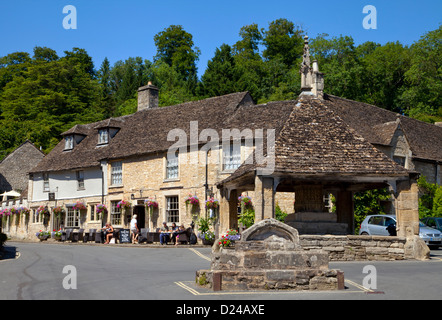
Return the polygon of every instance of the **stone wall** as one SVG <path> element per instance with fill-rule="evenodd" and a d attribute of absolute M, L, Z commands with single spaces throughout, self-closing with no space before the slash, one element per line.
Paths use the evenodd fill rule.
<path fill-rule="evenodd" d="M 379 236 L 358 236 L 348 235 L 344 236 L 322 235 L 300 235 L 300 243 L 304 250 L 316 250 L 321 249 L 328 253 L 330 261 L 383 261 L 402 260 L 407 259 L 405 251 L 406 238 L 401 237 Z"/>

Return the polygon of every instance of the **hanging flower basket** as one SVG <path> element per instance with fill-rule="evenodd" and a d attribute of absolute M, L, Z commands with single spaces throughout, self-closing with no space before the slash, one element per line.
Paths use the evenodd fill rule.
<path fill-rule="evenodd" d="M 147 199 L 144 201 L 145 205 L 145 206 L 151 218 L 153 216 L 154 210 L 158 208 L 158 202 L 154 199 Z"/>
<path fill-rule="evenodd" d="M 85 210 L 87 209 L 85 204 L 83 202 L 79 201 L 77 201 L 73 207 L 74 210 Z"/>
<path fill-rule="evenodd" d="M 254 207 L 250 196 L 246 196 L 242 195 L 238 198 L 238 201 L 240 205 L 241 208 L 245 208 L 246 209 Z"/>
<path fill-rule="evenodd" d="M 107 211 L 107 207 L 103 204 L 100 204 L 96 205 L 96 212 L 99 213 L 106 213 Z"/>
<path fill-rule="evenodd" d="M 61 219 L 65 213 L 65 209 L 61 206 L 58 206 L 53 209 L 54 216 L 59 219 Z"/>
<path fill-rule="evenodd" d="M 43 205 L 41 206 L 37 209 L 36 213 L 42 216 L 49 216 L 50 214 L 50 213 L 47 207 Z"/>
<path fill-rule="evenodd" d="M 213 198 L 209 198 L 205 203 L 206 203 L 206 208 L 209 209 L 217 209 L 219 206 L 219 201 L 215 199 L 212 197 Z"/>
<path fill-rule="evenodd" d="M 117 203 L 117 208 L 125 209 L 125 210 L 131 207 L 131 203 L 130 202 L 125 200 L 122 200 Z"/>
<path fill-rule="evenodd" d="M 27 218 L 28 218 L 30 213 L 30 209 L 29 209 L 25 207 L 21 206 L 17 208 L 17 213 L 21 215 L 23 215 Z"/>
<path fill-rule="evenodd" d="M 190 206 L 195 207 L 199 206 L 199 200 L 197 196 L 189 194 L 189 196 L 185 198 L 186 207 Z"/>

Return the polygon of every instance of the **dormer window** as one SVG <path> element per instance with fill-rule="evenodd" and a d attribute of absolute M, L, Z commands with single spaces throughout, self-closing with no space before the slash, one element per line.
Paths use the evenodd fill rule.
<path fill-rule="evenodd" d="M 108 144 L 109 142 L 109 130 L 106 128 L 99 130 L 98 139 L 98 144 Z"/>
<path fill-rule="evenodd" d="M 74 139 L 72 135 L 70 135 L 65 137 L 65 145 L 64 150 L 72 150 L 74 146 Z"/>

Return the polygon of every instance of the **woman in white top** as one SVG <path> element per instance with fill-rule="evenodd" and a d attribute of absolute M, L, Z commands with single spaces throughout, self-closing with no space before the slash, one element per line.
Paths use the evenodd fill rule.
<path fill-rule="evenodd" d="M 130 229 L 132 233 L 132 243 L 134 244 L 137 238 L 138 238 L 138 234 L 139 230 L 137 224 L 137 215 L 134 215 L 130 223 Z"/>

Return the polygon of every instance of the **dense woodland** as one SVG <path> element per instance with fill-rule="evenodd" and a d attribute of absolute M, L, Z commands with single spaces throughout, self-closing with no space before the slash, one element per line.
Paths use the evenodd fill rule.
<path fill-rule="evenodd" d="M 303 29 L 287 19 L 279 19 L 269 23 L 266 29 L 255 24 L 244 26 L 239 31 L 239 40 L 233 44 L 220 44 L 199 80 L 196 65 L 201 52 L 193 41 L 193 37 L 180 26 L 172 25 L 154 36 L 157 53 L 151 60 L 140 57 L 130 57 L 111 66 L 107 58 L 97 69 L 85 48 L 73 48 L 61 57 L 52 49 L 45 47 L 35 47 L 32 55 L 26 52 L 14 52 L 0 58 L 0 160 L 28 138 L 47 153 L 60 141 L 60 134 L 76 124 L 92 122 L 135 112 L 137 103 L 137 88 L 151 81 L 160 88 L 160 107 L 240 91 L 249 91 L 257 103 L 278 100 L 295 99 L 300 92 L 300 78 L 299 71 L 303 50 Z M 428 122 L 442 121 L 442 26 L 435 30 L 425 33 L 409 47 L 397 42 L 392 42 L 381 45 L 370 41 L 356 46 L 350 36 L 331 37 L 322 34 L 310 39 L 311 56 L 318 60 L 321 71 L 325 73 L 325 92 L 351 99 L 366 102 Z"/>

